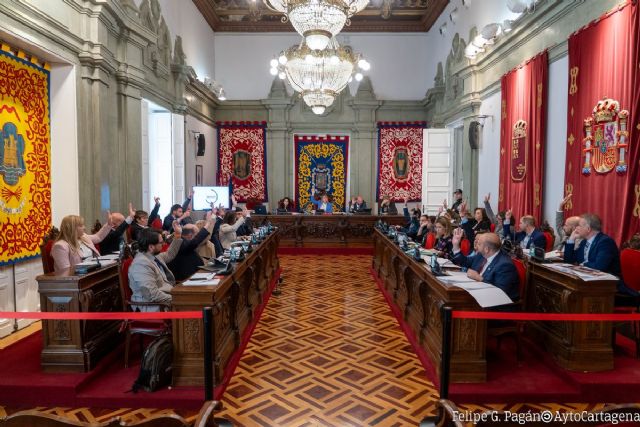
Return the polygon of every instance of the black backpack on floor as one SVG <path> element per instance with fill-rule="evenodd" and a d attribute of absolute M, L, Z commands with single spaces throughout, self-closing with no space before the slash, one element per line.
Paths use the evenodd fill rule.
<path fill-rule="evenodd" d="M 156 391 L 162 387 L 171 383 L 172 375 L 172 366 L 173 350 L 172 339 L 170 335 L 162 335 L 151 342 L 144 352 L 141 363 L 141 367 L 139 375 L 132 387 L 132 391 L 135 393 L 141 389 L 150 392 Z"/>

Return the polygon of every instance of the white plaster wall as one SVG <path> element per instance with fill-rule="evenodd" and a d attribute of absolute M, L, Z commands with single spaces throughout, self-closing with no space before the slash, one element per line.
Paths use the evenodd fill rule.
<path fill-rule="evenodd" d="M 375 92 L 379 99 L 392 100 L 419 100 L 423 98 L 432 81 L 423 77 L 428 70 L 435 67 L 429 51 L 425 49 L 427 41 L 427 33 L 402 33 L 398 34 L 384 33 L 343 33 L 338 36 L 339 43 L 349 45 L 371 63 L 372 68 L 366 74 L 370 76 Z M 301 38 L 297 33 L 264 33 L 260 34 L 240 33 L 215 33 L 215 53 L 216 79 L 224 86 L 228 99 L 239 100 L 264 99 L 268 95 L 272 80 L 269 70 L 269 61 L 278 56 L 281 51 L 300 42 Z M 351 89 L 353 94 L 357 86 L 353 85 Z"/>
<path fill-rule="evenodd" d="M 185 160 L 187 189 L 195 186 L 195 165 L 203 165 L 203 185 L 208 186 L 216 185 L 215 179 L 217 170 L 217 153 L 216 140 L 217 136 L 216 129 L 202 122 L 191 116 L 186 116 L 186 158 Z M 204 134 L 205 138 L 205 151 L 204 156 L 196 157 L 197 147 L 197 141 L 194 132 L 198 132 Z"/>
<path fill-rule="evenodd" d="M 427 53 L 430 60 L 429 66 L 422 76 L 431 88 L 437 69 L 437 63 L 441 61 L 445 65 L 447 56 L 451 48 L 453 37 L 457 33 L 469 44 L 469 32 L 474 25 L 479 31 L 486 25 L 492 23 L 500 23 L 507 19 L 516 19 L 519 15 L 509 11 L 504 0 L 475 0 L 467 1 L 468 7 L 463 6 L 461 0 L 451 0 L 441 15 L 427 34 L 423 50 Z M 439 34 L 439 29 L 445 21 L 447 25 L 445 35 Z M 456 18 L 453 22 L 449 19 L 451 12 L 457 8 Z"/>
<path fill-rule="evenodd" d="M 479 150 L 478 196 L 475 206 L 483 207 L 484 196 L 491 192 L 491 204 L 495 212 L 497 212 L 499 179 L 500 137 L 500 121 L 501 93 L 498 92 L 482 100 L 479 114 L 489 116 L 485 119 Z M 465 135 L 465 143 L 467 143 L 467 139 Z"/>
<path fill-rule="evenodd" d="M 191 0 L 159 0 L 162 13 L 171 34 L 172 46 L 172 53 L 176 35 L 182 36 L 183 50 L 187 57 L 186 61 L 188 65 L 192 66 L 200 80 L 204 80 L 205 75 L 213 79 L 214 75 L 214 69 L 213 32 L 194 4 Z M 141 4 L 143 0 L 135 0 L 137 7 Z"/>
<path fill-rule="evenodd" d="M 566 152 L 568 89 L 568 56 L 564 56 L 549 65 L 549 95 L 547 119 L 546 146 L 545 157 L 545 176 L 543 200 L 543 210 L 545 219 L 553 226 L 555 219 L 555 213 L 564 191 L 564 183 Z"/>
<path fill-rule="evenodd" d="M 52 224 L 58 227 L 63 217 L 70 214 L 79 214 L 79 189 L 78 166 L 77 130 L 76 73 L 74 66 L 66 64 L 55 64 L 51 66 L 50 80 L 51 88 L 50 94 L 51 144 Z"/>

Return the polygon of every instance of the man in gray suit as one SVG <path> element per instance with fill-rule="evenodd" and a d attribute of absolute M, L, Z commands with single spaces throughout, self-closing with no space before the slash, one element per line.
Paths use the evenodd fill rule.
<path fill-rule="evenodd" d="M 183 229 L 177 221 L 173 221 L 174 236 L 173 241 L 166 252 L 161 252 L 163 243 L 162 234 L 158 230 L 147 228 L 142 231 L 139 242 L 139 251 L 136 255 L 128 271 L 129 285 L 132 291 L 131 302 L 160 303 L 170 304 L 172 298 L 169 292 L 175 284 L 175 278 L 166 264 L 175 258 L 182 244 L 181 234 Z M 159 306 L 134 306 L 133 309 L 147 312 L 152 311 L 160 311 Z"/>

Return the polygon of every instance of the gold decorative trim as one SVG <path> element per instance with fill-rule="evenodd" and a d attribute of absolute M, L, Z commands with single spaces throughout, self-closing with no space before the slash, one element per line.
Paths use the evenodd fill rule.
<path fill-rule="evenodd" d="M 575 95 L 578 91 L 577 79 L 579 72 L 579 67 L 575 66 L 571 68 L 570 72 L 571 82 L 569 92 L 570 95 Z"/>

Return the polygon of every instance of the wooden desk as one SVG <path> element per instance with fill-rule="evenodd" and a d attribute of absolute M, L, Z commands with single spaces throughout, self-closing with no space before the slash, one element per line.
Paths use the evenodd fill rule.
<path fill-rule="evenodd" d="M 374 242 L 374 251 L 373 268 L 383 282 L 387 293 L 392 296 L 394 303 L 413 332 L 416 339 L 426 351 L 439 375 L 440 369 L 442 345 L 442 330 L 441 307 L 445 305 L 457 310 L 481 310 L 472 296 L 462 289 L 442 283 L 427 270 L 424 263 L 418 263 L 401 251 L 399 247 L 379 231 L 375 230 L 373 234 Z M 453 319 L 450 382 L 486 382 L 486 321 L 471 319 Z"/>
<path fill-rule="evenodd" d="M 388 216 L 366 215 L 348 215 L 252 215 L 251 218 L 255 225 L 259 225 L 268 220 L 274 225 L 278 227 L 281 233 L 281 245 L 290 247 L 319 246 L 327 245 L 332 246 L 371 246 L 375 222 L 380 219 L 392 225 L 404 225 L 408 222 L 405 217 L 401 215 Z"/>
<path fill-rule="evenodd" d="M 94 368 L 101 357 L 113 350 L 121 339 L 118 333 L 119 321 L 42 320 L 43 348 L 41 355 L 41 366 L 45 372 L 86 372 Z M 122 307 L 117 266 L 114 264 L 80 276 L 76 275 L 73 268 L 62 274 L 50 273 L 37 277 L 42 312 L 119 312 Z"/>
<path fill-rule="evenodd" d="M 542 313 L 612 313 L 616 289 L 616 281 L 584 281 L 575 276 L 554 270 L 543 264 L 528 262 L 528 289 L 526 302 L 527 311 Z M 550 351 L 560 366 L 570 370 L 583 371 L 600 371 L 613 369 L 612 322 L 529 322 L 527 331 L 539 344 Z"/>
<path fill-rule="evenodd" d="M 241 337 L 255 314 L 255 310 L 262 302 L 268 285 L 272 282 L 279 267 L 277 252 L 280 231 L 275 231 L 262 242 L 242 261 L 236 264 L 232 274 L 223 278 L 217 286 L 187 286 L 177 285 L 172 290 L 172 311 L 198 311 L 207 306 L 213 306 L 213 331 L 214 382 L 219 383 L 224 376 L 229 360 L 239 348 Z M 174 346 L 173 367 L 173 386 L 204 385 L 204 341 L 203 322 L 199 319 L 179 319 L 173 321 L 173 342 Z"/>

